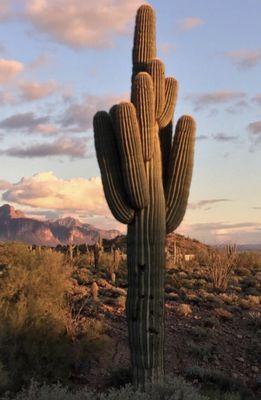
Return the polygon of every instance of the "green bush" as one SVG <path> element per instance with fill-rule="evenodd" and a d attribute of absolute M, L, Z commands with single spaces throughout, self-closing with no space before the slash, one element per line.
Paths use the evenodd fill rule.
<path fill-rule="evenodd" d="M 201 395 L 198 392 L 194 387 L 187 383 L 181 378 L 168 378 L 164 385 L 151 386 L 146 392 L 142 392 L 135 390 L 132 386 L 128 385 L 119 389 L 112 389 L 105 393 L 96 393 L 87 388 L 83 388 L 73 392 L 59 385 L 43 385 L 41 386 L 34 382 L 32 382 L 30 388 L 22 391 L 13 398 L 6 396 L 5 400 L 55 400 L 208 400 L 208 398 Z"/>
<path fill-rule="evenodd" d="M 71 269 L 65 262 L 64 255 L 46 250 L 32 252 L 25 245 L 15 244 L 0 246 L 0 264 L 3 270 L 0 279 L 0 360 L 3 365 L 3 370 L 8 378 L 0 382 L 0 388 L 2 392 L 7 386 L 16 391 L 23 385 L 28 384 L 33 377 L 39 381 L 56 382 L 60 380 L 64 382 L 69 382 L 72 372 L 84 362 L 86 369 L 86 365 L 103 341 L 100 325 L 91 322 L 80 330 L 71 303 L 70 295 L 72 288 Z M 0 370 L 0 375 L 4 374 Z"/>

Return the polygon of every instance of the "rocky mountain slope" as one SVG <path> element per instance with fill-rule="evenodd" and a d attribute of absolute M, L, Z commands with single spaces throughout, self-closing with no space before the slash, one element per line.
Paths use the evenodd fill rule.
<path fill-rule="evenodd" d="M 12 206 L 6 204 L 0 207 L 0 241 L 22 241 L 31 244 L 53 246 L 70 243 L 80 244 L 81 243 L 94 244 L 99 238 L 112 239 L 120 234 L 118 230 L 105 230 L 97 228 L 89 224 L 80 222 L 80 221 L 71 217 L 63 218 L 53 221 L 42 221 L 28 217 L 22 212 L 13 208 Z"/>

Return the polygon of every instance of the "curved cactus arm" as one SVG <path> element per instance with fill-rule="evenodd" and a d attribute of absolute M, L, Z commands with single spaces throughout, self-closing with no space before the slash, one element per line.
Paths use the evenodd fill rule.
<path fill-rule="evenodd" d="M 167 233 L 169 233 L 176 229 L 183 219 L 187 205 L 191 180 L 192 176 L 194 152 L 195 134 L 195 129 L 196 129 L 194 120 L 189 116 L 184 116 L 179 119 L 177 124 L 174 138 L 169 161 L 168 174 L 166 188 L 166 221 Z"/>
<path fill-rule="evenodd" d="M 116 106 L 115 105 L 111 111 L 111 115 L 113 119 L 113 123 L 115 130 L 118 147 L 121 159 L 121 164 L 125 188 L 131 205 L 135 210 L 139 210 L 149 205 L 149 191 L 142 151 L 142 147 L 136 111 L 134 105 L 130 102 L 123 102 Z"/>
<path fill-rule="evenodd" d="M 164 98 L 165 100 L 164 107 L 160 116 L 158 120 L 159 127 L 160 129 L 164 128 L 169 124 L 173 117 L 177 99 L 178 89 L 178 83 L 176 79 L 172 77 L 169 77 L 165 79 L 165 91 Z"/>
<path fill-rule="evenodd" d="M 158 119 L 162 113 L 165 105 L 165 68 L 164 64 L 161 60 L 157 59 L 153 59 L 152 61 L 148 63 L 147 70 L 150 75 L 151 75 L 153 82 L 155 97 L 155 111 L 156 119 Z"/>
<path fill-rule="evenodd" d="M 173 126 L 172 120 L 167 126 L 162 129 L 160 129 L 159 133 L 161 152 L 162 164 L 162 168 L 163 182 L 165 188 L 166 186 L 166 181 L 170 155 L 172 142 Z"/>
<path fill-rule="evenodd" d="M 139 125 L 140 135 L 143 155 L 144 161 L 149 161 L 153 154 L 154 145 L 155 127 L 155 102 L 154 95 L 152 78 L 148 73 L 144 72 L 139 72 L 136 76 L 133 82 L 132 89 L 132 101 L 135 106 Z"/>
<path fill-rule="evenodd" d="M 138 72 L 142 71 L 146 71 L 146 66 L 152 59 L 156 57 L 156 19 L 154 10 L 148 5 L 142 5 L 137 12 L 135 25 L 134 42 L 132 57 L 133 59 L 133 78 Z"/>
<path fill-rule="evenodd" d="M 127 195 L 124 186 L 122 174 L 119 167 L 120 159 L 117 149 L 117 144 L 110 117 L 108 113 L 104 111 L 102 111 L 95 114 L 93 122 L 94 126 L 94 135 L 96 152 L 101 174 L 104 193 L 110 209 L 115 218 L 119 221 L 125 224 L 129 224 L 134 218 L 134 211 L 128 204 Z"/>

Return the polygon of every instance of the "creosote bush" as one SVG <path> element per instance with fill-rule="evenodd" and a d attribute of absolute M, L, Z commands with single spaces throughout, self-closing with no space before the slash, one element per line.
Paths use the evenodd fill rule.
<path fill-rule="evenodd" d="M 64 261 L 64 255 L 57 253 L 52 253 L 48 251 L 31 252 L 26 245 L 16 244 L 0 245 L 0 263 L 2 271 L 0 278 L 0 359 L 1 364 L 0 391 L 5 389 L 18 390 L 21 386 L 29 383 L 32 378 L 42 381 L 55 382 L 59 381 L 68 382 L 72 371 L 79 366 L 81 362 L 88 362 L 101 343 L 102 339 L 100 326 L 96 329 L 95 324 L 89 324 L 79 333 L 79 328 L 75 322 L 70 303 L 70 295 L 72 282 L 70 279 L 71 269 Z"/>

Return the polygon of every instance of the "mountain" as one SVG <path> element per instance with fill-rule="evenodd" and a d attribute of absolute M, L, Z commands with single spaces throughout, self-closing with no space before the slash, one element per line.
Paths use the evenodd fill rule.
<path fill-rule="evenodd" d="M 63 218 L 52 221 L 42 221 L 28 217 L 22 212 L 7 204 L 0 207 L 0 241 L 21 241 L 31 244 L 51 246 L 55 246 L 61 244 L 73 243 L 78 244 L 82 243 L 93 244 L 99 240 L 99 238 L 112 239 L 119 235 L 121 233 L 116 230 L 105 230 L 97 228 L 89 224 L 83 223 L 77 219 L 70 217 Z"/>

